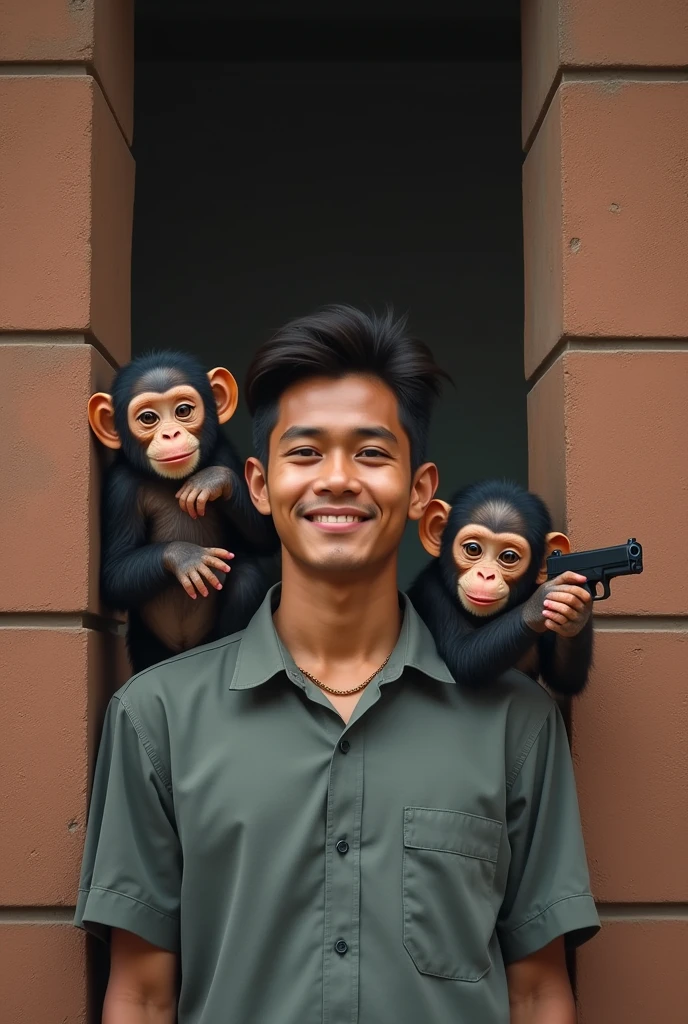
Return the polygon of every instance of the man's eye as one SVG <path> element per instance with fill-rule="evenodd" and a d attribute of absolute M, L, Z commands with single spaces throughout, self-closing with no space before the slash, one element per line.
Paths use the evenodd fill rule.
<path fill-rule="evenodd" d="M 155 424 L 158 420 L 158 415 L 151 411 L 144 411 L 136 418 L 145 426 L 151 426 Z"/>
<path fill-rule="evenodd" d="M 482 554 L 482 548 L 478 543 L 474 542 L 469 542 L 465 544 L 464 543 L 463 548 L 466 554 L 470 557 L 477 557 Z"/>
<path fill-rule="evenodd" d="M 288 454 L 291 457 L 295 456 L 309 458 L 318 457 L 319 453 L 313 448 L 305 446 L 290 451 Z"/>
<path fill-rule="evenodd" d="M 513 550 L 509 549 L 500 554 L 499 558 L 504 564 L 509 565 L 515 565 L 520 561 L 520 557 L 518 553 Z"/>
<path fill-rule="evenodd" d="M 386 453 L 376 448 L 366 448 L 358 453 L 358 456 L 362 458 L 382 458 L 386 457 Z"/>
<path fill-rule="evenodd" d="M 187 403 L 183 403 L 176 407 L 175 414 L 179 419 L 184 419 L 189 418 L 192 414 L 194 410 L 194 406 Z"/>

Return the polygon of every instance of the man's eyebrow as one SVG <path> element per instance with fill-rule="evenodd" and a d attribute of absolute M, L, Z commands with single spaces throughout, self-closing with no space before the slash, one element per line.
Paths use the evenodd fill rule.
<path fill-rule="evenodd" d="M 285 441 L 289 441 L 305 437 L 321 437 L 325 432 L 320 428 L 303 425 L 296 425 L 287 429 L 280 437 L 280 442 Z"/>
<path fill-rule="evenodd" d="M 397 445 L 398 439 L 394 433 L 387 428 L 380 426 L 358 427 L 355 432 L 357 436 L 365 439 L 370 438 L 389 441 Z"/>
<path fill-rule="evenodd" d="M 287 429 L 280 437 L 280 442 L 286 442 L 306 437 L 315 438 L 324 436 L 326 431 L 318 427 L 303 425 L 296 425 Z M 398 439 L 392 431 L 382 426 L 357 427 L 354 431 L 356 436 L 362 439 L 372 439 L 385 440 L 397 445 Z"/>

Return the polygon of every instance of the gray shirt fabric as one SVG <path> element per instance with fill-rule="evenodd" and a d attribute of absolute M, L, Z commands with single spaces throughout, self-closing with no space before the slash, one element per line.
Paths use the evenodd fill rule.
<path fill-rule="evenodd" d="M 479 690 L 454 683 L 426 628 L 405 597 L 402 631 L 388 664 L 368 686 L 346 726 L 318 688 L 302 675 L 280 642 L 271 619 L 280 591 L 275 587 L 244 633 L 193 650 L 135 676 L 114 696 L 108 709 L 94 783 L 75 923 L 106 938 L 109 926 L 125 929 L 181 956 L 180 1024 L 509 1024 L 505 965 L 536 951 L 562 934 L 574 945 L 591 937 L 600 927 L 589 885 L 568 741 L 559 710 L 543 688 L 515 670 Z"/>

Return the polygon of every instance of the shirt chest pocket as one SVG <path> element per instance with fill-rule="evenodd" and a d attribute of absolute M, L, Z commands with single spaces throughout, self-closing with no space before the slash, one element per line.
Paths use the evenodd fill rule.
<path fill-rule="evenodd" d="M 494 893 L 494 880 L 502 828 L 500 821 L 459 811 L 406 806 L 404 811 L 403 890 L 403 940 L 407 951 L 420 973 L 472 983 L 481 979 L 491 967 L 489 944 L 493 934 L 498 910 Z"/>

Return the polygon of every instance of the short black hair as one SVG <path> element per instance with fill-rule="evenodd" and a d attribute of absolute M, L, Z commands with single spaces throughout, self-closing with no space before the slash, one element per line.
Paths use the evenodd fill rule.
<path fill-rule="evenodd" d="M 390 307 L 383 315 L 369 314 L 349 305 L 333 305 L 313 314 L 289 322 L 258 349 L 247 372 L 245 391 L 248 407 L 253 419 L 253 443 L 257 457 L 267 466 L 269 437 L 277 422 L 279 399 L 288 388 L 308 378 L 325 377 L 336 379 L 352 374 L 362 374 L 380 379 L 393 391 L 398 403 L 400 420 L 410 440 L 412 471 L 424 462 L 430 418 L 435 398 L 440 394 L 442 378 L 452 379 L 436 362 L 429 347 L 409 333 L 405 315 L 396 319 Z"/>

